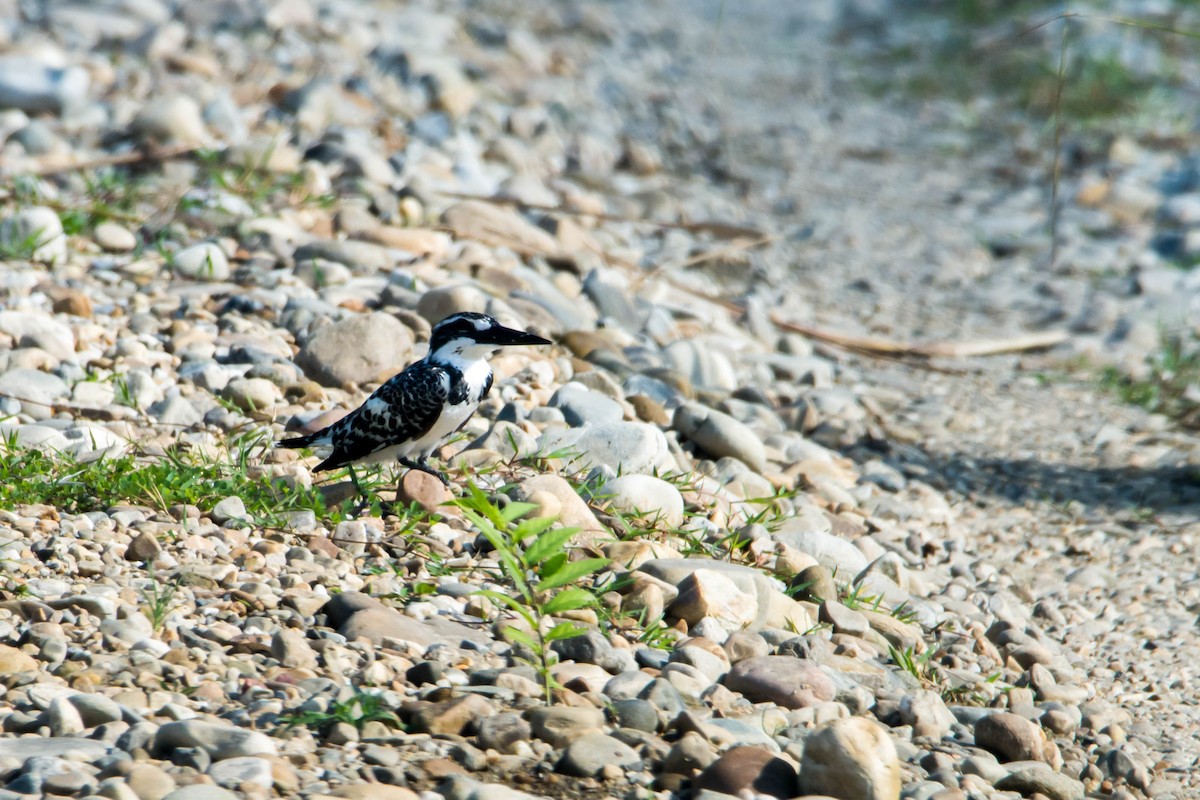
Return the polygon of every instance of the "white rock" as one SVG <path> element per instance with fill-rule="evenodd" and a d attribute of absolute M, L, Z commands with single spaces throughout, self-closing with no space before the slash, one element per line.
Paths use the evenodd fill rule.
<path fill-rule="evenodd" d="M 229 278 L 231 272 L 227 257 L 219 246 L 210 242 L 203 242 L 180 250 L 174 254 L 171 261 L 175 272 L 180 275 L 197 280 L 210 281 L 223 281 Z"/>
<path fill-rule="evenodd" d="M 26 257 L 33 261 L 50 264 L 57 264 L 67 259 L 67 242 L 59 215 L 53 210 L 39 205 L 22 209 L 0 224 L 0 244 L 22 257 Z"/>

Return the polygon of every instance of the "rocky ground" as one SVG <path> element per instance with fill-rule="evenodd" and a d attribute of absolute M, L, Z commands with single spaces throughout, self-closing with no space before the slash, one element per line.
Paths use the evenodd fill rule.
<path fill-rule="evenodd" d="M 1094 108 L 1124 85 L 1139 101 L 1103 120 L 1039 115 L 1037 90 L 1017 104 L 1002 79 L 985 82 L 976 66 L 1057 55 L 1058 27 L 1019 35 L 1054 9 L 1007 17 L 988 4 L 689 2 L 574 4 L 491 0 L 447 5 L 288 0 L 271 3 L 107 0 L 90 4 L 0 4 L 0 166 L 7 186 L 0 226 L 0 398 L 3 596 L 0 600 L 0 799 L 49 796 L 198 800 L 234 797 L 455 798 L 579 797 L 1186 798 L 1200 790 L 1196 713 L 1200 437 L 1189 427 L 1200 390 L 1187 384 L 1200 316 L 1200 180 L 1195 153 L 1195 69 L 1170 38 L 1090 17 L 1071 20 L 1071 91 Z M 432 322 L 465 308 L 552 336 L 555 346 L 500 354 L 493 397 L 443 455 L 452 490 L 421 474 L 366 474 L 375 500 L 400 500 L 400 514 L 358 505 L 345 475 L 311 474 L 316 456 L 272 449 L 272 439 L 325 424 L 423 351 Z M 500 514 L 520 502 L 573 528 L 570 563 L 542 553 Z M 585 597 L 586 607 L 546 614 L 586 632 L 555 643 L 547 661 L 519 615 L 497 593 L 535 617 L 557 597 Z M 544 575 L 599 557 L 569 588 L 524 595 L 505 552 Z M 1151 2 L 1079 10 L 1200 29 L 1192 9 Z M 1058 345 L 1029 351 L 1004 345 L 1034 333 Z"/>

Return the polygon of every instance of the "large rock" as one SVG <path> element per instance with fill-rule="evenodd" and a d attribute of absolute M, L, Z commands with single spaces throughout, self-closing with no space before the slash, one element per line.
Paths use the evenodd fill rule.
<path fill-rule="evenodd" d="M 832 721 L 818 728 L 806 738 L 798 782 L 799 794 L 826 795 L 843 800 L 898 800 L 901 789 L 900 763 L 894 745 L 881 727 L 860 716 Z"/>
<path fill-rule="evenodd" d="M 803 708 L 833 700 L 836 694 L 835 684 L 815 663 L 789 656 L 766 656 L 742 660 L 732 667 L 724 681 L 726 688 L 740 693 L 752 702 L 772 702 L 789 709 Z"/>
<path fill-rule="evenodd" d="M 623 475 L 607 482 L 601 490 L 600 495 L 608 500 L 611 508 L 626 514 L 641 516 L 669 529 L 681 526 L 684 519 L 684 503 L 682 495 L 674 485 L 658 477 L 647 475 Z"/>
<path fill-rule="evenodd" d="M 340 387 L 345 384 L 374 382 L 392 373 L 399 372 L 412 358 L 413 337 L 407 328 L 390 314 L 377 312 L 352 317 L 321 328 L 305 343 L 294 361 L 308 377 L 326 386 Z"/>
<path fill-rule="evenodd" d="M 641 767 L 642 762 L 636 751 L 619 740 L 601 733 L 591 733 L 579 738 L 566 747 L 556 767 L 557 771 L 570 775 L 582 777 L 593 777 L 602 772 L 606 766 L 612 765 L 624 770 L 634 770 Z"/>
<path fill-rule="evenodd" d="M 679 594 L 668 610 L 670 615 L 687 622 L 690 626 L 707 617 L 715 620 L 728 631 L 742 630 L 752 624 L 758 616 L 757 594 L 745 592 L 731 579 L 721 572 L 699 568 L 678 584 Z"/>
<path fill-rule="evenodd" d="M 261 732 L 206 721 L 198 718 L 166 723 L 159 728 L 154 740 L 154 750 L 159 753 L 166 753 L 179 747 L 196 747 L 206 751 L 211 758 L 215 760 L 261 755 L 277 755 L 277 749 L 273 739 Z"/>
<path fill-rule="evenodd" d="M 1035 723 L 1017 714 L 1002 712 L 983 717 L 976 723 L 974 732 L 976 745 L 993 753 L 1005 761 L 1048 761 L 1048 743 L 1040 727 Z"/>
<path fill-rule="evenodd" d="M 558 240 L 544 230 L 527 221 L 516 211 L 507 207 L 478 201 L 466 200 L 450 206 L 442 215 L 442 222 L 453 231 L 458 238 L 471 240 L 492 246 L 506 247 L 522 255 L 553 255 L 559 252 Z"/>
<path fill-rule="evenodd" d="M 780 591 L 771 580 L 754 568 L 711 559 L 697 558 L 657 558 L 644 561 L 637 570 L 670 586 L 679 587 L 689 575 L 701 569 L 715 571 L 732 581 L 740 591 L 755 598 L 756 615 L 745 629 L 755 631 L 773 627 L 806 630 L 816 623 L 804 607 Z"/>
<path fill-rule="evenodd" d="M 12 337 L 19 348 L 38 347 L 58 360 L 68 360 L 74 356 L 76 344 L 76 338 L 70 326 L 48 315 L 22 311 L 0 311 L 0 332 Z"/>
<path fill-rule="evenodd" d="M 708 455 L 715 459 L 726 457 L 736 458 L 757 472 L 762 472 L 767 466 L 766 450 L 761 440 L 751 428 L 729 415 L 695 403 L 686 403 L 676 410 L 672 426 Z"/>
<path fill-rule="evenodd" d="M 54 264 L 67 260 L 67 240 L 58 214 L 52 209 L 35 205 L 23 209 L 0 223 L 0 244 L 16 252 L 18 256 L 42 263 Z"/>
<path fill-rule="evenodd" d="M 386 638 L 412 642 L 423 647 L 438 643 L 456 647 L 467 641 L 481 643 L 489 640 L 480 630 L 437 616 L 422 621 L 406 616 L 375 598 L 360 592 L 342 592 L 332 597 L 321 609 L 326 615 L 330 625 L 337 628 L 338 632 L 350 640 L 365 638 L 378 645 Z"/>
<path fill-rule="evenodd" d="M 795 795 L 796 772 L 792 765 L 766 748 L 753 746 L 736 746 L 724 752 L 693 781 L 693 789 L 706 790 L 740 797 L 745 792 L 753 793 L 756 797 L 766 796 L 789 799 Z"/>
<path fill-rule="evenodd" d="M 603 464 L 624 474 L 650 474 L 657 471 L 678 469 L 663 432 L 655 426 L 646 423 L 623 421 L 588 425 L 575 428 L 545 431 L 539 439 L 539 448 L 542 453 L 550 453 L 566 449 L 570 453 L 561 459 L 569 469 L 584 471 Z"/>

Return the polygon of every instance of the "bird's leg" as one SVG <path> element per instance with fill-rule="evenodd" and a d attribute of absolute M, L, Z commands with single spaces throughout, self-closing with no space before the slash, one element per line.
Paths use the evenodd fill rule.
<path fill-rule="evenodd" d="M 448 479 L 441 473 L 428 464 L 425 456 L 416 461 L 406 457 L 398 459 L 400 464 L 410 469 L 415 469 L 431 475 L 439 479 L 447 487 L 450 485 Z"/>
<path fill-rule="evenodd" d="M 352 465 L 348 465 L 348 474 L 351 482 L 359 496 L 359 501 L 354 510 L 354 515 L 357 516 L 370 507 L 370 502 L 366 492 L 359 481 Z"/>

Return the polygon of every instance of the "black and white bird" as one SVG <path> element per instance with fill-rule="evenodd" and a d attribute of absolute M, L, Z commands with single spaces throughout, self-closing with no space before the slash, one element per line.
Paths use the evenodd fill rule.
<path fill-rule="evenodd" d="M 315 433 L 278 442 L 278 446 L 289 448 L 327 447 L 333 450 L 313 471 L 329 470 L 357 463 L 379 463 L 395 459 L 405 467 L 424 471 L 447 483 L 446 477 L 428 465 L 429 456 L 443 441 L 463 427 L 493 385 L 493 372 L 487 360 L 499 347 L 514 345 L 546 345 L 552 342 L 539 336 L 503 326 L 495 319 L 482 313 L 464 312 L 448 316 L 433 327 L 427 355 L 381 385 L 361 406 L 337 422 Z"/>

